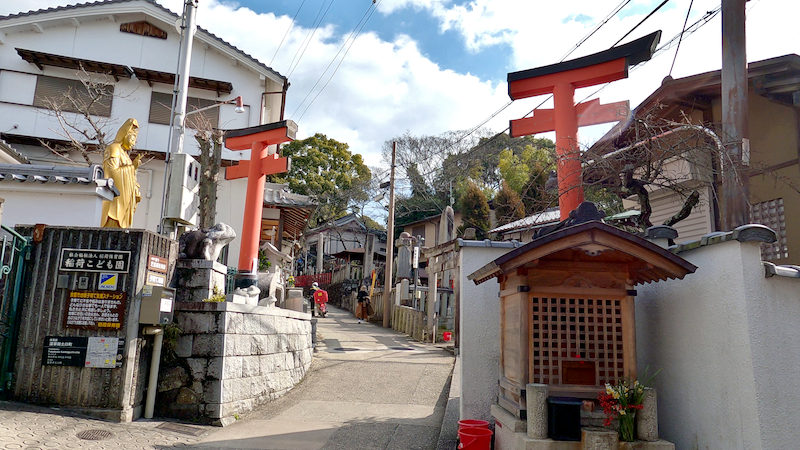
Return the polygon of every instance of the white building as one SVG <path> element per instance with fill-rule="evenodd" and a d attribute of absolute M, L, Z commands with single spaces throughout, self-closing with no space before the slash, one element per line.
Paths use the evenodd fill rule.
<path fill-rule="evenodd" d="M 48 107 L 48 99 L 63 97 L 64 92 L 85 90 L 80 80 L 87 77 L 104 83 L 114 93 L 110 101 L 93 109 L 94 118 L 103 125 L 108 141 L 112 140 L 119 126 L 129 117 L 137 118 L 140 127 L 138 140 L 133 153 L 144 151 L 151 160 L 140 167 L 138 175 L 143 197 L 134 217 L 133 228 L 156 230 L 159 221 L 164 187 L 164 156 L 168 143 L 171 97 L 179 51 L 180 35 L 175 25 L 179 17 L 152 0 L 108 0 L 41 10 L 0 17 L 0 137 L 34 164 L 45 165 L 62 164 L 87 165 L 76 151 L 66 155 L 73 163 L 42 146 L 40 139 L 57 146 L 67 140 L 61 125 Z M 285 77 L 213 34 L 198 27 L 194 40 L 190 73 L 188 111 L 242 96 L 245 114 L 236 114 L 231 103 L 201 113 L 218 129 L 233 129 L 280 121 L 288 82 Z M 218 193 L 217 222 L 225 222 L 240 233 L 243 216 L 246 180 L 221 181 Z M 191 129 L 187 129 L 184 149 L 191 154 L 198 154 L 198 148 Z M 249 158 L 249 151 L 235 152 L 223 149 L 223 160 L 236 161 Z M 230 245 L 229 263 L 238 260 L 239 239 Z M 89 125 L 76 114 L 66 112 L 66 117 L 85 129 Z M 98 151 L 90 156 L 94 163 L 102 164 L 102 153 Z M 66 200 L 59 208 L 68 211 L 75 207 Z M 53 219 L 52 225 L 72 225 Z"/>

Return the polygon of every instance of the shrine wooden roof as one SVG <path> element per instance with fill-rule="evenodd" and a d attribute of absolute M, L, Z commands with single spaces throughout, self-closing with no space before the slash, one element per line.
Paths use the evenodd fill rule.
<path fill-rule="evenodd" d="M 681 279 L 686 275 L 695 271 L 697 267 L 679 256 L 643 238 L 598 221 L 591 221 L 564 228 L 543 236 L 507 253 L 482 267 L 467 277 L 477 284 L 521 268 L 535 270 L 536 266 L 546 261 L 551 267 L 555 264 L 560 264 L 564 271 L 575 271 L 579 267 L 591 263 L 608 266 L 609 270 L 626 271 L 632 285 L 668 279 Z"/>

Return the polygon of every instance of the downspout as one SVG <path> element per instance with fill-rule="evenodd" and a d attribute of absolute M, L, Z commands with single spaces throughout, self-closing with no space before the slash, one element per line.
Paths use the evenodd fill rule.
<path fill-rule="evenodd" d="M 284 79 L 282 90 L 278 91 L 267 91 L 266 88 L 267 84 L 267 80 L 265 80 L 265 90 L 262 94 L 262 103 L 265 107 L 267 104 L 266 96 L 272 94 L 281 94 L 282 98 L 281 99 L 280 116 L 279 121 L 283 121 L 285 112 L 286 95 L 290 84 L 287 79 Z M 261 123 L 265 123 L 266 118 L 262 117 Z M 263 113 L 263 107 L 262 110 Z"/>
<path fill-rule="evenodd" d="M 161 327 L 149 326 L 143 329 L 143 334 L 147 335 L 154 334 L 154 341 L 150 367 L 146 400 L 144 414 L 144 418 L 149 419 L 153 419 L 154 406 L 157 388 L 157 383 L 163 339 L 163 330 Z"/>

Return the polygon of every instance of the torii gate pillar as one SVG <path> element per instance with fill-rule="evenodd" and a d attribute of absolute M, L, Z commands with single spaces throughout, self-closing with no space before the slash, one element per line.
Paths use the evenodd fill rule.
<path fill-rule="evenodd" d="M 513 100 L 552 93 L 554 98 L 554 109 L 536 110 L 533 117 L 510 121 L 510 135 L 515 137 L 555 130 L 556 136 L 557 170 L 560 214 L 563 221 L 583 200 L 582 169 L 577 137 L 579 126 L 598 124 L 625 119 L 629 113 L 629 105 L 627 101 L 601 105 L 597 99 L 574 105 L 574 89 L 615 81 L 627 77 L 630 66 L 650 59 L 660 38 L 661 31 L 649 35 L 618 47 L 570 61 L 507 74 L 509 97 Z"/>
<path fill-rule="evenodd" d="M 236 288 L 245 288 L 257 284 L 257 264 L 266 175 L 286 172 L 290 170 L 290 159 L 281 157 L 278 153 L 268 154 L 268 146 L 277 145 L 295 139 L 297 128 L 296 122 L 287 120 L 248 128 L 225 131 L 225 147 L 232 150 L 251 150 L 251 161 L 243 161 L 239 165 L 228 167 L 225 174 L 227 180 L 242 178 L 248 178 L 237 275 L 235 281 Z"/>

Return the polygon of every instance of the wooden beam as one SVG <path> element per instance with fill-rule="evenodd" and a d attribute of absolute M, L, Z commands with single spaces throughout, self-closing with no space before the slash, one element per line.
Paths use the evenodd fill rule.
<path fill-rule="evenodd" d="M 626 296 L 620 301 L 621 309 L 622 331 L 623 357 L 624 375 L 632 379 L 637 377 L 636 355 L 635 302 L 633 296 Z"/>

